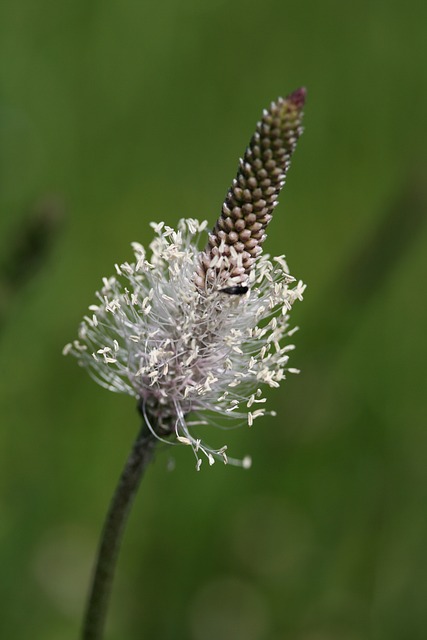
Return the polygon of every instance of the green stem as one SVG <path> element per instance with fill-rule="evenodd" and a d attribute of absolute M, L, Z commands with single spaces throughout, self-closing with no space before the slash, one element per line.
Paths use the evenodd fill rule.
<path fill-rule="evenodd" d="M 84 619 L 81 640 L 98 640 L 102 639 L 116 563 L 118 556 L 125 524 L 138 488 L 145 470 L 152 458 L 157 438 L 144 425 L 136 439 L 126 462 L 110 505 L 101 537 Z"/>

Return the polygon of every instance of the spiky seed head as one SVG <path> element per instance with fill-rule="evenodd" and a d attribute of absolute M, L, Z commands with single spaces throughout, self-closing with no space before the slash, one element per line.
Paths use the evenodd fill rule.
<path fill-rule="evenodd" d="M 256 260 L 262 250 L 262 245 L 266 237 L 266 228 L 271 220 L 273 211 L 278 203 L 278 196 L 284 185 L 291 158 L 302 131 L 303 108 L 306 92 L 305 88 L 300 88 L 286 97 L 271 103 L 270 108 L 264 111 L 243 157 L 240 161 L 238 171 L 222 206 L 222 212 L 209 236 L 208 243 L 201 254 L 195 277 L 195 284 L 201 290 L 248 284 L 250 275 Z"/>

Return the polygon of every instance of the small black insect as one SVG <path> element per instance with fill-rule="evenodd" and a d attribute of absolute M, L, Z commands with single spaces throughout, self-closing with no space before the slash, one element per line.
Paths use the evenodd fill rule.
<path fill-rule="evenodd" d="M 225 293 L 229 295 L 243 295 L 248 292 L 249 288 L 247 286 L 237 285 L 236 286 L 232 286 L 221 289 L 218 291 Z"/>

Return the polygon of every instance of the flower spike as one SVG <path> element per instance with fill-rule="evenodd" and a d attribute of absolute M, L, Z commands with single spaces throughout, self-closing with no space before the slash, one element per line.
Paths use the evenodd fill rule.
<path fill-rule="evenodd" d="M 263 386 L 277 387 L 287 374 L 298 370 L 288 367 L 289 353 L 294 347 L 288 342 L 295 329 L 289 328 L 289 312 L 294 302 L 302 297 L 306 285 L 290 276 L 283 255 L 272 259 L 262 253 L 262 244 L 300 134 L 305 91 L 301 89 L 271 104 L 259 122 L 223 204 L 222 213 L 201 252 L 198 243 L 208 224 L 191 218 L 179 221 L 177 231 L 163 223 L 151 224 L 155 234 L 148 254 L 140 244 L 133 242 L 134 260 L 116 266 L 116 275 L 104 281 L 96 301 L 80 326 L 78 339 L 64 347 L 64 354 L 71 353 L 99 384 L 110 390 L 134 396 L 149 431 L 156 438 L 191 447 L 195 456 L 198 470 L 204 458 L 210 465 L 216 460 L 248 467 L 249 457 L 240 461 L 228 456 L 227 447 L 211 448 L 202 437 L 207 425 L 215 423 L 215 416 L 252 425 L 257 418 L 274 413 L 264 410 Z"/>

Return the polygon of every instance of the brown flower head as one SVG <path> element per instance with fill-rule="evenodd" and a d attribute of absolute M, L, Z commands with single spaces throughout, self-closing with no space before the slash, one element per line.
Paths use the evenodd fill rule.
<path fill-rule="evenodd" d="M 291 158 L 303 129 L 301 125 L 306 92 L 305 88 L 300 88 L 285 98 L 280 98 L 271 104 L 269 109 L 264 111 L 243 158 L 240 159 L 238 171 L 222 206 L 222 212 L 209 236 L 207 245 L 200 255 L 200 260 L 195 277 L 195 283 L 200 291 L 220 289 L 224 287 L 247 286 L 249 282 L 249 276 L 256 259 L 262 251 L 262 244 L 266 237 L 266 228 L 272 217 L 273 210 L 278 203 L 278 196 L 284 185 Z"/>

